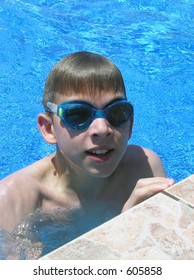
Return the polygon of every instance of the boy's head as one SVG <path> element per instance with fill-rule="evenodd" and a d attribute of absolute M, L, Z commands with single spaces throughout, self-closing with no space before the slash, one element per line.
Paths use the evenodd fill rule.
<path fill-rule="evenodd" d="M 96 100 L 103 92 L 122 93 L 125 98 L 126 96 L 125 85 L 120 71 L 115 64 L 108 59 L 101 55 L 95 53 L 87 52 L 77 52 L 72 54 L 65 57 L 55 65 L 49 74 L 45 84 L 44 94 L 42 102 L 46 110 L 48 101 L 56 103 L 61 96 L 69 96 L 77 94 L 78 95 L 87 97 L 91 97 Z"/>
<path fill-rule="evenodd" d="M 56 64 L 48 76 L 45 86 L 43 104 L 48 114 L 42 113 L 38 115 L 38 126 L 44 138 L 48 143 L 57 145 L 57 150 L 59 163 L 63 162 L 62 169 L 68 165 L 72 168 L 80 171 L 90 176 L 106 177 L 112 174 L 117 167 L 126 150 L 128 142 L 132 132 L 133 120 L 133 107 L 131 103 L 126 100 L 126 94 L 123 79 L 120 71 L 111 61 L 101 55 L 88 52 L 77 52 L 66 57 Z"/>

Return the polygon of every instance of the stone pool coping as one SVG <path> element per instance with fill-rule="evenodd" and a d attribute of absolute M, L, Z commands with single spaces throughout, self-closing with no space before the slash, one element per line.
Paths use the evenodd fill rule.
<path fill-rule="evenodd" d="M 154 196 L 103 224 L 48 254 L 40 258 L 40 260 L 130 260 L 189 260 L 194 259 L 194 175 L 192 175 L 171 187 L 167 190 Z"/>

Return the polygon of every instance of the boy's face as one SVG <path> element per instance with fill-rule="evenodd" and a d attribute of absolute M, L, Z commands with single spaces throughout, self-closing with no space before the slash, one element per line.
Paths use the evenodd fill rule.
<path fill-rule="evenodd" d="M 115 127 L 109 124 L 107 120 L 103 118 L 97 118 L 92 121 L 88 128 L 81 130 L 73 130 L 66 127 L 64 125 L 55 113 L 53 116 L 53 132 L 55 136 L 57 144 L 63 156 L 66 163 L 70 164 L 73 168 L 93 177 L 108 177 L 115 171 L 125 152 L 131 132 L 132 126 L 132 121 L 128 121 L 120 126 Z M 124 97 L 121 93 L 114 94 L 110 93 L 103 93 L 97 100 L 87 97 L 75 95 L 61 98 L 57 103 L 60 104 L 63 102 L 81 100 L 90 104 L 97 109 L 101 109 L 111 102 Z"/>

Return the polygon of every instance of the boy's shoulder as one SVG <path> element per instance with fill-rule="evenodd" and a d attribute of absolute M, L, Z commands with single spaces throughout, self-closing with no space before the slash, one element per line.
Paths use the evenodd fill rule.
<path fill-rule="evenodd" d="M 36 209 L 40 202 L 41 194 L 41 182 L 40 177 L 41 179 L 40 173 L 41 173 L 39 169 L 41 162 L 36 162 L 11 174 L 4 178 L 0 182 L 0 210 L 1 214 L 4 211 L 8 213 L 9 211 L 9 215 L 4 216 L 0 217 L 0 227 L 1 227 L 11 232 L 16 225 L 16 224 L 20 222 L 25 216 L 32 212 Z M 41 163 L 44 165 L 44 162 Z"/>
<path fill-rule="evenodd" d="M 147 160 L 158 159 L 159 158 L 157 154 L 153 151 L 149 149 L 138 145 L 134 145 L 132 144 L 127 146 L 126 154 L 126 158 L 135 161 L 143 160 Z"/>
<path fill-rule="evenodd" d="M 164 168 L 161 160 L 158 154 L 151 150 L 137 145 L 128 145 L 125 155 L 124 159 L 125 163 L 125 165 L 136 173 L 140 173 L 146 177 L 160 176 L 164 176 L 165 174 Z"/>
<path fill-rule="evenodd" d="M 2 199 L 2 193 L 5 193 L 10 195 L 7 197 L 11 197 L 17 194 L 20 194 L 22 198 L 23 196 L 24 198 L 27 193 L 35 192 L 39 192 L 40 189 L 41 179 L 44 175 L 46 171 L 49 167 L 49 164 L 47 164 L 47 158 L 43 158 L 43 159 L 37 161 L 19 170 L 14 172 L 11 174 L 0 180 L 0 199 Z"/>
<path fill-rule="evenodd" d="M 0 183 L 1 187 L 3 185 L 15 186 L 16 185 L 18 186 L 22 184 L 25 184 L 25 181 L 29 186 L 29 183 L 33 183 L 41 181 L 41 178 L 44 177 L 45 173 L 47 173 L 53 165 L 51 162 L 53 157 L 53 155 L 51 155 L 36 161 L 25 167 L 20 169 L 20 170 L 14 172 L 1 180 Z"/>
<path fill-rule="evenodd" d="M 32 176 L 28 170 L 29 167 L 26 167 L 13 173 L 4 178 L 0 181 L 0 201 L 4 201 L 7 205 L 13 202 L 18 203 L 24 199 L 26 198 L 24 197 L 30 196 L 32 193 L 39 192 L 39 188 L 37 180 Z"/>

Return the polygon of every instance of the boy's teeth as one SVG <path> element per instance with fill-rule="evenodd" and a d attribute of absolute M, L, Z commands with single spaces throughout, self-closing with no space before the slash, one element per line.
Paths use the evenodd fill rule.
<path fill-rule="evenodd" d="M 108 152 L 108 150 L 94 150 L 92 151 L 91 152 L 91 153 L 99 155 L 102 155 Z"/>

